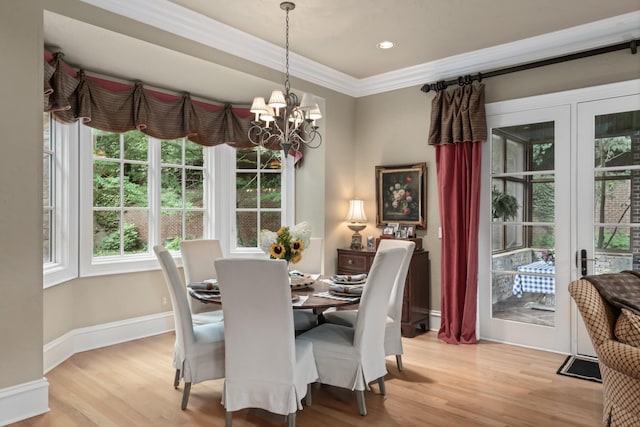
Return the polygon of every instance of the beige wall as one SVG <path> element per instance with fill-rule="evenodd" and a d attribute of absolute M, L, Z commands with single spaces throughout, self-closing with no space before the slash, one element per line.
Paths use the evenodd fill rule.
<path fill-rule="evenodd" d="M 2 155 L 0 159 L 0 181 L 2 185 L 0 193 L 0 321 L 0 389 L 42 378 L 43 344 L 42 315 L 42 91 L 42 14 L 37 2 L 0 2 L 0 50 L 2 57 L 2 77 L 0 81 L 0 126 L 2 133 Z"/>
<path fill-rule="evenodd" d="M 42 291 L 41 254 L 42 137 L 41 122 L 42 94 L 42 12 L 44 3 L 48 10 L 180 51 L 276 82 L 281 81 L 280 73 L 185 40 L 73 0 L 33 0 L 25 2 L 0 2 L 0 49 L 4 58 L 0 83 L 0 127 L 3 133 L 3 154 L 0 160 L 0 177 L 3 182 L 21 185 L 3 185 L 0 195 L 3 209 L 0 219 L 0 259 L 2 264 L 0 270 L 0 389 L 42 378 L 42 345 L 74 329 L 166 311 L 160 300 L 166 293 L 159 271 L 79 279 Z M 421 232 L 432 259 L 432 308 L 439 311 L 439 255 L 437 199 L 433 152 L 426 144 L 431 94 L 423 94 L 415 87 L 355 100 L 332 91 L 294 79 L 291 86 L 315 93 L 325 101 L 324 144 L 320 149 L 309 152 L 297 181 L 297 220 L 310 219 L 314 231 L 325 235 L 325 270 L 330 273 L 335 269 L 335 248 L 348 246 L 350 233 L 344 222 L 348 200 L 356 195 L 365 199 L 370 222 L 363 235 L 378 234 L 373 222 L 375 217 L 373 169 L 375 165 L 426 161 L 428 165 L 428 227 Z M 613 54 L 581 61 L 581 65 L 561 66 L 487 80 L 488 101 L 517 97 L 638 77 L 637 56 Z"/>

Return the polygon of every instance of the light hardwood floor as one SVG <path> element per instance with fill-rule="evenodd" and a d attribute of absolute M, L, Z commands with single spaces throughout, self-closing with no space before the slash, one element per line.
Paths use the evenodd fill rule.
<path fill-rule="evenodd" d="M 316 384 L 313 388 L 313 404 L 297 414 L 298 427 L 379 426 L 511 426 L 515 427 L 580 426 L 601 426 L 602 385 L 555 374 L 566 356 L 490 342 L 482 342 L 476 345 L 448 345 L 438 340 L 434 331 L 409 339 L 404 339 L 404 372 L 397 372 L 394 358 L 387 358 L 386 396 L 379 395 L 377 384 L 372 385 L 372 392 L 365 392 L 368 415 L 362 418 L 358 413 L 355 397 L 351 391 Z M 50 383 L 49 413 L 16 423 L 11 427 L 166 426 L 223 426 L 225 415 L 221 400 L 222 380 L 204 382 L 193 386 L 187 411 L 180 410 L 182 387 L 175 391 L 172 385 L 174 371 L 171 366 L 174 335 L 170 333 L 77 354 L 48 373 L 46 377 Z M 285 418 L 257 410 L 244 410 L 234 414 L 234 427 L 256 426 L 265 427 L 285 425 Z"/>

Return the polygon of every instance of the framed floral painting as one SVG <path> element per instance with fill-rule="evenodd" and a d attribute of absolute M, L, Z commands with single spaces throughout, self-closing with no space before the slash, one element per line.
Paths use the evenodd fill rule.
<path fill-rule="evenodd" d="M 376 180 L 376 205 L 377 209 L 376 220 L 378 228 L 390 223 L 399 223 L 403 225 L 413 225 L 417 228 L 422 229 L 426 227 L 426 162 L 412 165 L 376 166 L 375 170 Z"/>

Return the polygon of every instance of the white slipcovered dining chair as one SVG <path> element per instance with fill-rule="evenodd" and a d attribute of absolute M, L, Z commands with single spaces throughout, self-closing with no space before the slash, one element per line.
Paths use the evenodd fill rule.
<path fill-rule="evenodd" d="M 386 310 L 396 274 L 401 266 L 405 252 L 404 248 L 388 248 L 377 251 L 361 299 L 354 327 L 325 323 L 300 335 L 297 340 L 308 340 L 312 345 L 320 382 L 324 384 L 355 390 L 360 414 L 366 416 L 366 408 L 363 390 L 369 390 L 369 382 L 377 380 L 382 396 L 386 393 L 384 382 L 386 371 L 384 344 Z"/>
<path fill-rule="evenodd" d="M 180 242 L 180 247 L 182 258 L 185 280 L 187 284 L 217 278 L 214 262 L 216 259 L 223 258 L 223 253 L 219 240 L 209 239 L 203 239 L 199 240 L 185 240 Z M 222 321 L 223 317 L 222 311 L 220 307 L 214 304 L 207 304 L 190 297 L 189 296 L 188 301 L 194 324 L 203 324 Z"/>
<path fill-rule="evenodd" d="M 289 265 L 289 269 L 298 271 L 304 274 L 314 275 L 318 275 L 322 274 L 323 242 L 323 238 L 317 237 L 311 237 L 309 246 L 304 249 L 301 260 L 298 263 Z M 303 332 L 317 326 L 317 315 L 311 310 L 304 310 L 298 309 L 294 311 L 294 325 L 297 333 Z"/>
<path fill-rule="evenodd" d="M 415 246 L 414 242 L 410 241 L 390 239 L 381 239 L 378 250 L 394 247 L 399 247 L 404 249 L 405 253 L 402 264 L 396 275 L 388 304 L 385 333 L 385 356 L 395 355 L 398 370 L 402 371 L 403 367 L 402 362 L 402 358 L 403 350 L 401 336 L 401 325 L 404 291 L 407 274 Z M 355 325 L 358 309 L 353 310 L 340 310 L 323 314 L 325 321 L 331 323 L 352 327 Z"/>
<path fill-rule="evenodd" d="M 316 381 L 318 377 L 311 342 L 295 340 L 292 310 L 292 300 L 286 262 L 281 260 L 249 259 L 221 259 L 216 261 L 225 321 L 226 361 L 226 374 L 222 399 L 226 412 L 226 426 L 232 426 L 232 412 L 246 408 L 261 408 L 277 414 L 286 415 L 290 427 L 295 425 L 296 410 L 302 409 L 301 400 L 306 396 L 307 405 L 311 404 L 310 384 Z"/>
<path fill-rule="evenodd" d="M 173 364 L 176 370 L 173 387 L 177 388 L 181 377 L 185 382 L 181 406 L 182 410 L 186 409 L 192 385 L 208 380 L 223 378 L 225 374 L 225 356 L 224 323 L 220 322 L 194 326 L 192 320 L 183 283 L 175 263 L 170 253 L 161 245 L 154 246 L 154 251 L 160 263 L 168 288 L 174 312 L 175 331 L 176 335 Z"/>

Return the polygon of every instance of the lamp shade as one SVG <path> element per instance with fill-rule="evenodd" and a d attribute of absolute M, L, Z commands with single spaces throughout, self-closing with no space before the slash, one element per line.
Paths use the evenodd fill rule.
<path fill-rule="evenodd" d="M 359 223 L 368 222 L 364 211 L 364 205 L 363 200 L 357 199 L 353 199 L 355 200 L 350 200 L 349 211 L 345 221 L 355 223 Z"/>
<path fill-rule="evenodd" d="M 267 107 L 265 103 L 265 99 L 262 97 L 255 97 L 254 99 L 251 108 L 249 112 L 262 114 L 267 112 Z"/>
<path fill-rule="evenodd" d="M 287 106 L 283 93 L 279 90 L 274 90 L 271 95 L 270 98 L 269 103 L 268 105 L 274 108 L 282 108 Z"/>

